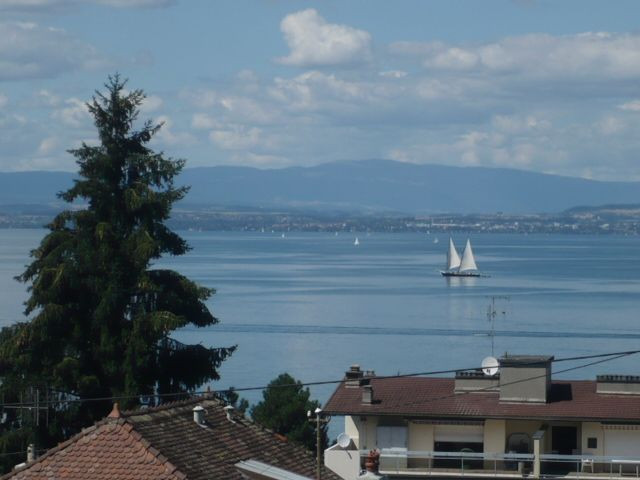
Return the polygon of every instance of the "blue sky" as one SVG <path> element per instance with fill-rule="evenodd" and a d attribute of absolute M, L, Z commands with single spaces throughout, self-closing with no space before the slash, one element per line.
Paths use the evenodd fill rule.
<path fill-rule="evenodd" d="M 33 170 L 75 170 L 74 160 L 65 150 L 95 141 L 95 133 L 84 104 L 111 72 L 120 72 L 133 88 L 142 88 L 149 95 L 141 116 L 165 123 L 152 146 L 172 156 L 187 159 L 187 166 L 242 165 L 264 168 L 311 165 L 345 159 L 387 158 L 406 162 L 514 168 L 607 180 L 640 180 L 640 3 L 633 1 L 488 1 L 364 0 L 311 2 L 287 0 L 0 0 L 0 171 Z"/>

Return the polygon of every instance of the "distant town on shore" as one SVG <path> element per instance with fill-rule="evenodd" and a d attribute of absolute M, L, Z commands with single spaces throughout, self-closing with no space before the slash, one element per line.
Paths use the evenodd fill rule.
<path fill-rule="evenodd" d="M 412 232 L 435 233 L 456 232 L 533 234 L 538 233 L 604 234 L 640 235 L 640 205 L 607 205 L 595 207 L 577 207 L 555 214 L 510 214 L 499 212 L 487 214 L 454 214 L 408 215 L 397 213 L 329 212 L 294 209 L 274 211 L 259 208 L 239 207 L 210 207 L 200 206 L 176 208 L 169 223 L 172 227 L 179 230 L 280 232 L 293 231 L 320 232 Z M 50 221 L 58 210 L 52 207 L 38 206 L 6 206 L 0 208 L 0 228 L 40 228 Z"/>

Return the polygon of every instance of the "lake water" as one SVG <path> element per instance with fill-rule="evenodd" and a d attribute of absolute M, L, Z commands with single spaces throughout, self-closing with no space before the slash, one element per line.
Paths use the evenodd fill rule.
<path fill-rule="evenodd" d="M 311 382 L 339 379 L 353 362 L 379 374 L 409 373 L 476 366 L 492 351 L 487 309 L 492 295 L 510 297 L 496 300 L 495 354 L 550 354 L 561 357 L 640 349 L 640 237 L 544 235 L 473 235 L 472 240 L 477 262 L 488 278 L 448 280 L 440 276 L 448 240 L 446 235 L 404 234 L 357 234 L 361 244 L 354 247 L 355 234 L 289 233 L 284 238 L 272 233 L 181 232 L 194 249 L 186 256 L 166 259 L 158 263 L 177 270 L 204 285 L 218 289 L 208 305 L 222 323 L 209 329 L 186 329 L 174 335 L 180 341 L 211 346 L 239 345 L 237 352 L 221 367 L 222 380 L 212 388 L 261 386 L 285 371 L 302 381 Z M 5 325 L 21 317 L 21 303 L 26 297 L 25 286 L 12 280 L 28 261 L 28 254 L 45 232 L 40 230 L 0 230 L 0 321 Z M 633 356 L 557 375 L 561 378 L 594 378 L 597 373 L 640 374 L 639 356 Z M 331 385 L 311 387 L 313 397 L 325 402 L 335 387 Z M 261 397 L 259 391 L 243 393 L 253 403 Z M 585 361 L 555 365 L 555 369 L 581 365 Z M 460 248 L 467 237 L 456 234 L 454 239 Z M 339 426 L 332 426 L 333 433 L 339 432 Z"/>

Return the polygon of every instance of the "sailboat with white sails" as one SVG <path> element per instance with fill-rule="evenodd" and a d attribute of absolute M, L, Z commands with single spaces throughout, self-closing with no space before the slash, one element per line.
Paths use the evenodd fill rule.
<path fill-rule="evenodd" d="M 447 254 L 447 263 L 446 270 L 441 271 L 441 274 L 446 277 L 480 277 L 481 275 L 478 271 L 470 241 L 468 238 L 461 258 L 458 253 L 451 237 L 450 236 L 449 247 Z"/>

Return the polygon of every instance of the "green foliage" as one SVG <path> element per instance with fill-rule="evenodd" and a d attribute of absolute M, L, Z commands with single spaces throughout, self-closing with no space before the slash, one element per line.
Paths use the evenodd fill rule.
<path fill-rule="evenodd" d="M 33 260 L 17 279 L 30 285 L 25 313 L 31 320 L 5 329 L 0 333 L 0 391 L 6 400 L 18 401 L 21 392 L 33 384 L 44 390 L 57 392 L 55 399 L 122 396 L 122 407 L 134 407 L 140 400 L 140 396 L 191 391 L 206 382 L 219 378 L 217 369 L 236 347 L 207 349 L 200 345 L 184 345 L 169 338 L 172 331 L 189 324 L 202 327 L 218 323 L 204 303 L 214 292 L 173 271 L 151 268 L 153 261 L 164 255 L 182 255 L 190 248 L 183 239 L 165 225 L 173 204 L 184 197 L 188 188 L 174 186 L 174 178 L 183 169 L 184 161 L 171 159 L 148 148 L 147 144 L 162 126 L 148 121 L 135 130 L 139 108 L 145 97 L 141 90 L 125 91 L 125 82 L 117 75 L 108 79 L 105 93 L 98 92 L 87 106 L 94 119 L 100 141 L 98 146 L 84 145 L 69 152 L 76 157 L 79 171 L 73 187 L 58 196 L 77 207 L 60 213 L 48 226 L 49 232 L 31 255 Z M 99 402 L 63 403 L 57 405 L 48 430 L 41 426 L 37 430 L 38 441 L 50 444 L 104 416 L 110 411 L 111 400 Z M 16 410 L 0 429 L 0 435 L 6 436 L 16 425 Z"/>
<path fill-rule="evenodd" d="M 251 408 L 250 413 L 253 420 L 280 434 L 284 435 L 290 440 L 303 445 L 315 452 L 316 448 L 316 422 L 310 422 L 307 416 L 308 411 L 313 412 L 320 405 L 318 401 L 309 399 L 310 395 L 308 388 L 303 388 L 302 384 L 287 373 L 283 373 L 269 383 L 268 388 L 263 391 L 263 400 Z M 322 452 L 326 447 L 328 443 L 326 423 L 321 423 L 321 433 Z"/>
<path fill-rule="evenodd" d="M 249 403 L 245 398 L 240 398 L 233 386 L 227 390 L 221 393 L 220 397 L 226 404 L 234 407 L 234 409 L 241 413 L 243 416 L 249 408 Z"/>

